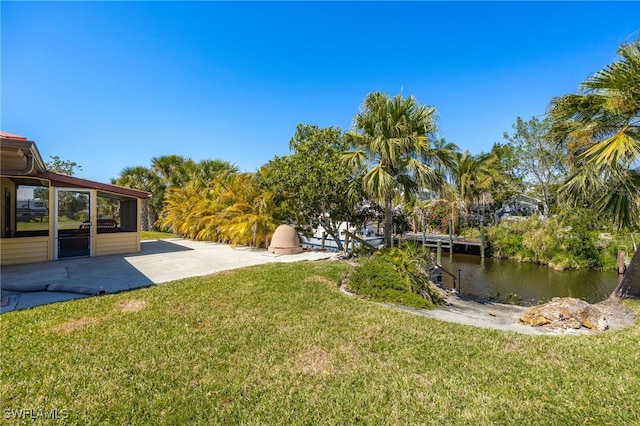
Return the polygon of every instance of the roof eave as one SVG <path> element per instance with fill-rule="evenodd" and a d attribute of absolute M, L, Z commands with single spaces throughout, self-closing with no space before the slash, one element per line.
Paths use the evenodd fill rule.
<path fill-rule="evenodd" d="M 49 180 L 50 181 L 67 185 L 71 187 L 86 188 L 95 189 L 120 195 L 124 195 L 137 198 L 144 199 L 149 198 L 149 193 L 144 191 L 115 185 L 98 182 L 76 177 L 48 171 L 37 173 L 37 177 Z"/>

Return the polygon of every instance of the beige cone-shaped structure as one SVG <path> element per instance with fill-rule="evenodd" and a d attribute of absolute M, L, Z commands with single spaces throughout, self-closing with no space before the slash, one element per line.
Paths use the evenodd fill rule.
<path fill-rule="evenodd" d="M 268 248 L 269 252 L 277 254 L 293 254 L 300 253 L 303 251 L 298 234 L 292 226 L 288 225 L 280 225 L 274 232 L 270 246 Z"/>

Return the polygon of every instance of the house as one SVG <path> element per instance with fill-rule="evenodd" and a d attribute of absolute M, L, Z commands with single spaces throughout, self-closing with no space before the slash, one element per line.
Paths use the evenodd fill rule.
<path fill-rule="evenodd" d="M 140 219 L 141 203 L 150 195 L 143 191 L 88 180 L 48 171 L 35 143 L 22 136 L 0 131 L 0 185 L 1 197 L 0 220 L 2 226 L 0 234 L 0 265 L 41 262 L 81 256 L 89 257 L 136 252 L 140 252 Z"/>

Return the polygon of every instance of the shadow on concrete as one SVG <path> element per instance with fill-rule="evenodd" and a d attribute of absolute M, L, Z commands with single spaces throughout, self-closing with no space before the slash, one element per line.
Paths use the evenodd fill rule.
<path fill-rule="evenodd" d="M 99 295 L 116 293 L 192 277 L 209 275 L 216 272 L 274 262 L 294 262 L 308 260 L 321 260 L 332 256 L 326 253 L 308 252 L 288 256 L 274 255 L 264 250 L 239 247 L 235 249 L 227 245 L 173 238 L 171 239 L 142 241 L 140 253 L 95 257 L 71 258 L 50 262 L 22 265 L 11 265 L 2 267 L 0 285 L 2 292 L 0 299 L 0 313 L 8 312 L 56 302 Z"/>
<path fill-rule="evenodd" d="M 94 295 L 111 294 L 133 289 L 151 286 L 155 283 L 126 259 L 136 257 L 167 254 L 194 250 L 188 247 L 168 241 L 155 240 L 142 242 L 140 253 L 97 257 L 69 258 L 56 261 L 22 265 L 10 265 L 2 267 L 0 286 L 1 294 L 0 313 L 29 308 L 51 303 L 87 297 Z"/>

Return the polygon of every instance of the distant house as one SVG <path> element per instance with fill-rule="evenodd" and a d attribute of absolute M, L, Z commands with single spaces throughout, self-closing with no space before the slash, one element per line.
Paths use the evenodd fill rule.
<path fill-rule="evenodd" d="M 0 189 L 2 193 L 0 213 L 1 230 L 0 235 L 0 265 L 49 261 L 72 257 L 89 257 L 140 251 L 140 216 L 141 202 L 149 196 L 146 192 L 88 180 L 48 171 L 34 142 L 22 136 L 0 131 Z"/>

